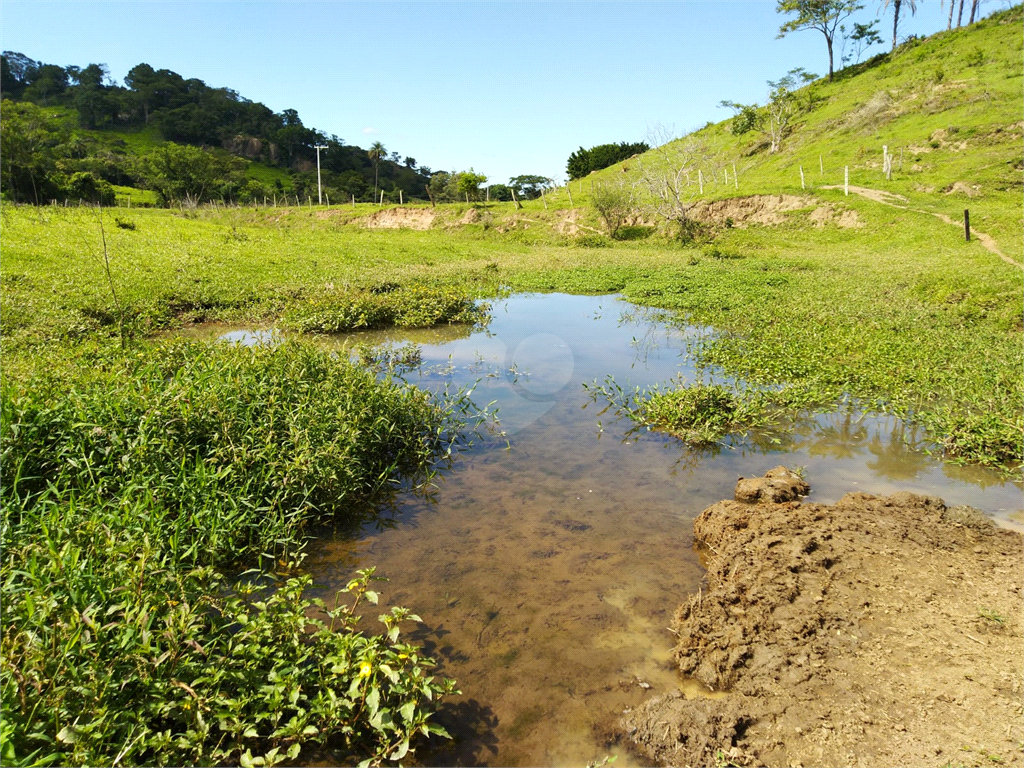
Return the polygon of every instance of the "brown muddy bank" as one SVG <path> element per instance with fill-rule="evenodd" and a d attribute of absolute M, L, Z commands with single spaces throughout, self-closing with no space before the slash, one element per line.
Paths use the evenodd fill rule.
<path fill-rule="evenodd" d="M 624 714 L 621 724 L 635 747 L 656 763 L 673 765 L 866 766 L 1024 765 L 1022 699 L 1024 572 L 1021 534 L 998 528 L 971 507 L 948 507 L 939 499 L 902 492 L 886 497 L 851 492 L 831 506 L 798 502 L 796 492 L 806 493 L 799 480 L 780 467 L 763 483 L 739 482 L 736 501 L 722 501 L 706 509 L 694 523 L 695 538 L 707 547 L 707 586 L 678 609 L 673 625 L 678 641 L 674 654 L 681 672 L 726 695 L 720 698 L 687 698 L 677 692 L 657 697 Z"/>

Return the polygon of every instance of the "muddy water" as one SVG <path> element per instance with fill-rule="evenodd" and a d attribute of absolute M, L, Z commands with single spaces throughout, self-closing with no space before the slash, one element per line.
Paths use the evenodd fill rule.
<path fill-rule="evenodd" d="M 832 502 L 851 489 L 885 494 L 899 489 L 927 493 L 981 508 L 1006 525 L 1020 525 L 1021 488 L 992 473 L 943 464 L 922 453 L 923 435 L 895 420 L 838 411 L 802 421 L 779 445 L 743 440 L 698 453 L 657 432 L 640 431 L 590 399 L 582 384 L 611 375 L 625 388 L 670 382 L 677 375 L 696 378 L 685 359 L 686 343 L 700 331 L 668 327 L 655 314 L 609 297 L 520 295 L 494 304 L 492 321 L 485 330 L 447 329 L 409 334 L 354 334 L 337 342 L 343 345 L 410 339 L 422 345 L 423 366 L 405 377 L 423 387 L 476 384 L 474 400 L 495 403 L 505 435 L 485 438 L 463 454 L 429 497 L 402 498 L 391 526 L 369 526 L 358 536 L 327 536 L 313 543 L 307 564 L 327 597 L 345 583 L 355 568 L 373 566 L 391 581 L 382 587 L 382 604 L 410 606 L 426 620 L 412 636 L 440 661 L 440 674 L 457 678 L 462 692 L 438 717 L 455 737 L 452 743 L 418 751 L 418 760 L 435 765 L 582 765 L 618 751 L 602 745 L 601 730 L 625 708 L 680 686 L 687 695 L 701 695 L 691 684 L 679 680 L 669 664 L 671 614 L 686 593 L 698 589 L 703 574 L 692 541 L 692 520 L 706 505 L 731 496 L 737 476 L 753 476 L 779 464 L 805 466 L 814 501 Z M 621 755 L 616 765 L 632 765 L 630 755 Z"/>

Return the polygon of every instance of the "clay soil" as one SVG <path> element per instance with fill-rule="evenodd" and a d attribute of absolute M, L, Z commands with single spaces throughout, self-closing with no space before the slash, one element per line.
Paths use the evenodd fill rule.
<path fill-rule="evenodd" d="M 764 480 L 739 482 L 736 501 L 722 501 L 706 509 L 694 523 L 695 539 L 706 547 L 707 586 L 678 609 L 673 625 L 678 641 L 674 654 L 681 673 L 720 693 L 719 697 L 673 694 L 657 697 L 624 714 L 621 725 L 635 748 L 658 764 L 694 766 L 969 766 L 1024 765 L 1024 715 L 1022 711 L 1024 564 L 1021 534 L 998 528 L 971 507 L 948 508 L 938 499 L 902 492 L 885 498 L 851 492 L 833 506 L 799 502 L 800 480 L 781 467 Z"/>

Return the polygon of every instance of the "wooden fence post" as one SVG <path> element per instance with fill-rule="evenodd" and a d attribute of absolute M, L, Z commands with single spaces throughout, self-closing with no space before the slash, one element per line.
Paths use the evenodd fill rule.
<path fill-rule="evenodd" d="M 970 242 L 970 232 L 969 213 L 969 209 L 964 209 L 964 222 L 965 234 L 966 242 Z"/>
<path fill-rule="evenodd" d="M 801 184 L 802 189 L 804 190 L 806 189 L 804 171 L 802 165 L 800 165 L 799 168 L 800 172 Z"/>
<path fill-rule="evenodd" d="M 847 197 L 849 193 L 849 167 L 845 165 L 844 180 L 844 192 Z"/>

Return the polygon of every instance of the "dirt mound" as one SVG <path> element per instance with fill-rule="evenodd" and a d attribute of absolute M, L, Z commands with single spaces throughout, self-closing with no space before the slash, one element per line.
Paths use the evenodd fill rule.
<path fill-rule="evenodd" d="M 431 227 L 435 217 L 433 209 L 415 208 L 391 208 L 378 211 L 365 219 L 362 225 L 368 228 L 406 228 L 418 230 L 425 230 Z"/>
<path fill-rule="evenodd" d="M 971 198 L 978 197 L 981 193 L 979 185 L 969 185 L 961 181 L 958 181 L 942 189 L 943 194 L 949 195 L 952 194 L 961 194 Z"/>
<path fill-rule="evenodd" d="M 997 528 L 985 516 L 966 506 L 947 509 L 940 499 L 906 493 L 883 497 L 851 492 L 834 505 L 724 501 L 707 508 L 694 523 L 695 538 L 708 549 L 708 587 L 679 608 L 672 628 L 679 639 L 674 654 L 681 672 L 726 695 L 719 698 L 687 698 L 678 693 L 655 698 L 624 714 L 621 724 L 634 744 L 652 760 L 672 765 L 949 765 L 1024 765 L 1022 692 L 1024 587 L 1021 534 Z M 776 470 L 766 485 L 794 484 L 791 477 Z"/>
<path fill-rule="evenodd" d="M 831 205 L 822 205 L 811 212 L 809 219 L 816 227 L 822 228 L 828 225 L 835 225 L 841 228 L 860 228 L 862 225 L 856 210 L 845 209 L 838 212 Z"/>
<path fill-rule="evenodd" d="M 757 195 L 697 203 L 690 214 L 698 221 L 717 224 L 725 224 L 727 219 L 731 219 L 734 226 L 742 228 L 749 224 L 775 225 L 785 221 L 784 212 L 805 208 L 814 204 L 809 198 L 793 195 Z"/>

